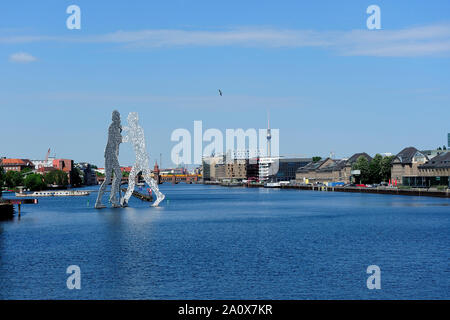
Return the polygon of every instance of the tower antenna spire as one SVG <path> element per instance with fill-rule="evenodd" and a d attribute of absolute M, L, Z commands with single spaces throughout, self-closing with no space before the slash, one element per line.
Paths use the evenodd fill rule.
<path fill-rule="evenodd" d="M 271 138 L 270 121 L 270 114 L 268 109 L 267 114 L 268 120 L 267 137 L 267 156 L 270 157 L 271 155 Z"/>

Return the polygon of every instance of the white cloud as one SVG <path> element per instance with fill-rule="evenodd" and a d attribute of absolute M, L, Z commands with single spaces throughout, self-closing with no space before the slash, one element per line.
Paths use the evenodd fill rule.
<path fill-rule="evenodd" d="M 10 55 L 9 59 L 11 62 L 20 63 L 28 63 L 36 61 L 38 59 L 33 56 L 27 53 L 23 52 L 19 52 Z"/>
<path fill-rule="evenodd" d="M 239 28 L 220 30 L 185 30 L 163 29 L 128 31 L 119 31 L 111 33 L 98 35 L 66 37 L 42 36 L 0 36 L 0 44 L 7 44 L 37 42 L 105 43 L 118 44 L 135 48 L 182 47 L 190 46 L 205 47 L 234 46 L 243 47 L 270 48 L 285 47 L 289 48 L 314 47 L 332 51 L 342 55 L 403 57 L 418 56 L 450 55 L 450 24 L 435 24 L 426 26 L 413 27 L 395 30 L 361 30 L 339 31 L 325 31 L 290 29 L 281 29 L 262 27 Z"/>

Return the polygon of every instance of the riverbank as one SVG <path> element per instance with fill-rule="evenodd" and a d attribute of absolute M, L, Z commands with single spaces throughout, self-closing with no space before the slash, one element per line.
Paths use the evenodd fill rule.
<path fill-rule="evenodd" d="M 433 197 L 450 198 L 450 191 L 444 191 L 424 189 L 416 188 L 418 189 L 405 189 L 393 188 L 379 187 L 375 188 L 353 187 L 333 187 L 321 186 L 317 187 L 309 186 L 296 186 L 286 185 L 279 188 L 286 189 L 292 189 L 311 190 L 331 192 L 344 192 L 363 193 L 386 194 L 396 195 L 419 196 L 426 196 Z"/>
<path fill-rule="evenodd" d="M 374 188 L 364 187 L 337 187 L 301 185 L 293 185 L 287 184 L 270 188 L 287 189 L 309 190 L 314 191 L 337 192 L 365 193 L 398 195 L 417 196 L 422 196 L 446 198 L 450 198 L 450 190 L 442 191 L 430 188 L 429 189 L 423 188 L 419 188 L 405 189 L 389 187 L 378 187 Z M 236 182 L 231 185 L 227 183 L 208 182 L 203 184 L 210 185 L 218 185 L 226 187 L 233 187 L 237 186 Z M 239 186 L 253 188 L 264 188 L 263 184 L 252 183 L 250 184 L 241 183 Z"/>

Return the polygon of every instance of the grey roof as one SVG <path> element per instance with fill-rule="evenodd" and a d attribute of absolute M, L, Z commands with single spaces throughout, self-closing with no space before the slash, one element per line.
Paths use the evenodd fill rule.
<path fill-rule="evenodd" d="M 420 151 L 414 147 L 408 147 L 406 148 L 405 148 L 396 155 L 396 159 L 400 160 L 401 163 L 412 163 L 412 160 L 416 153 Z"/>
<path fill-rule="evenodd" d="M 433 158 L 426 163 L 424 164 L 419 166 L 420 169 L 437 169 L 450 168 L 450 152 L 446 152 L 439 155 Z"/>
<path fill-rule="evenodd" d="M 328 168 L 329 166 L 322 168 L 321 167 L 326 161 L 330 159 L 329 157 L 315 162 L 312 162 L 312 161 L 306 165 L 297 169 L 296 172 L 299 173 L 303 173 L 316 170 L 324 170 Z M 332 164 L 331 166 L 333 166 Z"/>
<path fill-rule="evenodd" d="M 333 170 L 340 170 L 344 168 L 347 164 L 347 162 L 348 160 L 341 159 L 343 160 L 337 160 L 336 165 L 335 165 Z"/>
<path fill-rule="evenodd" d="M 328 158 L 326 159 L 321 160 L 314 162 L 312 161 L 310 162 L 306 165 L 297 169 L 296 172 L 308 172 L 314 170 L 315 170 L 321 166 Z"/>
<path fill-rule="evenodd" d="M 362 156 L 366 158 L 369 162 L 372 160 L 372 157 L 366 153 L 364 152 L 360 153 L 356 153 L 347 160 L 345 165 L 351 165 L 356 162 L 359 157 Z"/>

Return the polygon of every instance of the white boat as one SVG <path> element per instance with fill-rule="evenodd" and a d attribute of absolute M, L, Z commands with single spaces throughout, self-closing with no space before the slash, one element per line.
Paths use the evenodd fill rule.
<path fill-rule="evenodd" d="M 268 182 L 264 184 L 264 187 L 267 188 L 278 188 L 282 185 L 278 182 Z"/>
<path fill-rule="evenodd" d="M 17 197 L 50 197 L 57 196 L 61 197 L 66 196 L 86 196 L 90 194 L 90 192 L 88 191 L 80 191 L 76 190 L 72 191 L 73 190 L 69 191 L 63 190 L 65 191 L 38 191 L 30 193 L 15 193 L 16 198 Z"/>

